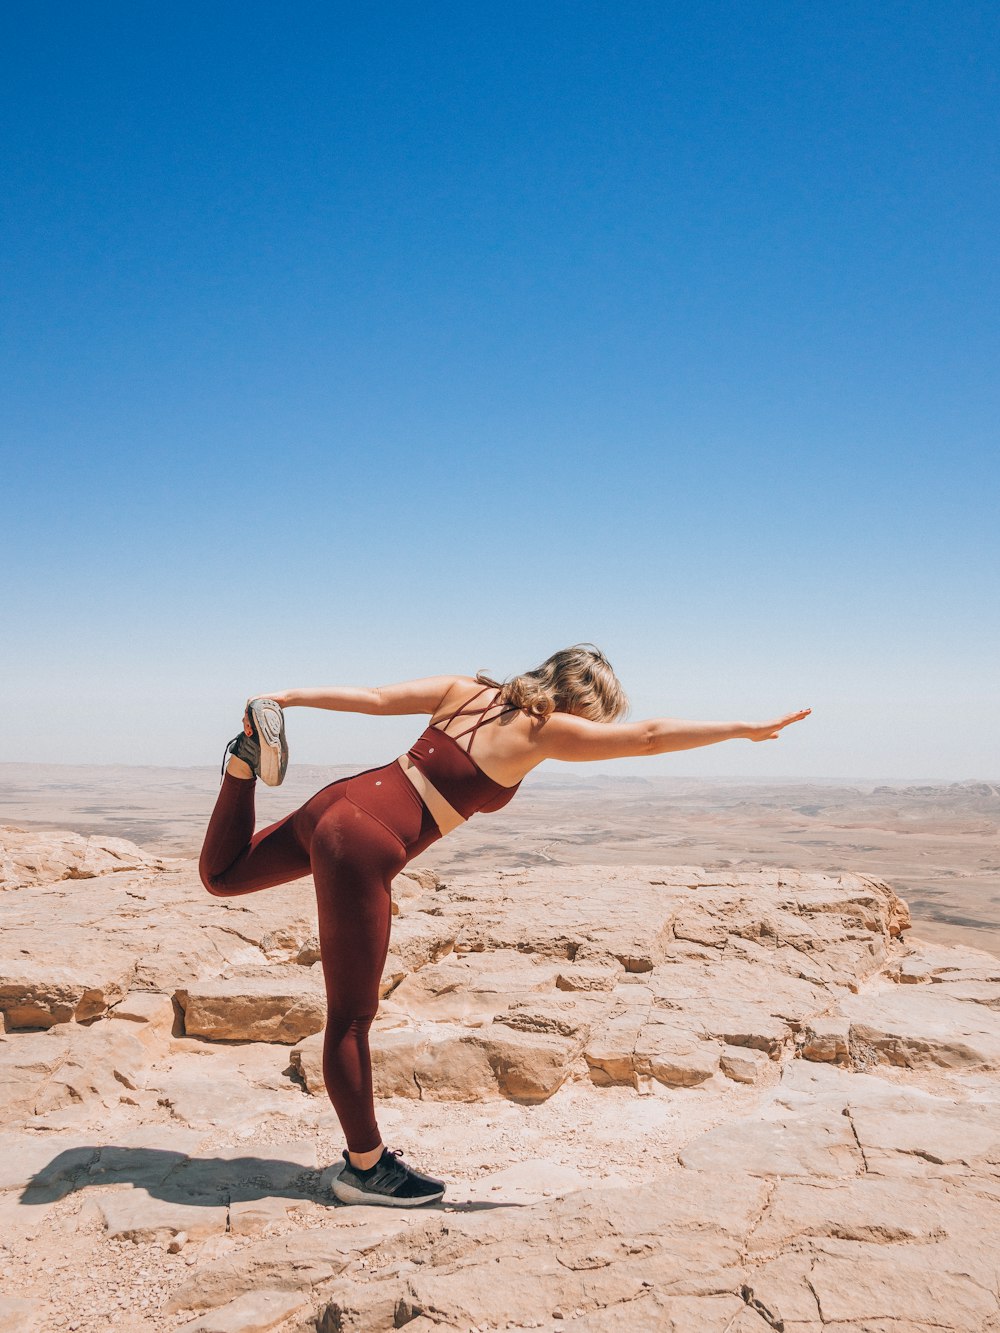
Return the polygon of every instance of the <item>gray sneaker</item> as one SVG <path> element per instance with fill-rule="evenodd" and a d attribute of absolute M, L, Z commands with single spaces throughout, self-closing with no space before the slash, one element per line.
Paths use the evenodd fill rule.
<path fill-rule="evenodd" d="M 399 1207 L 414 1207 L 439 1200 L 445 1192 L 445 1183 L 415 1171 L 401 1160 L 401 1151 L 385 1148 L 378 1162 L 366 1171 L 352 1165 L 348 1151 L 344 1149 L 345 1164 L 340 1174 L 332 1181 L 331 1188 L 337 1199 L 344 1203 Z"/>
<path fill-rule="evenodd" d="M 288 750 L 285 734 L 283 710 L 274 699 L 258 697 L 248 701 L 246 710 L 253 730 L 253 736 L 260 748 L 259 776 L 266 785 L 277 786 L 283 782 L 288 765 Z"/>
<path fill-rule="evenodd" d="M 245 713 L 252 730 L 250 737 L 243 730 L 227 746 L 223 762 L 223 772 L 230 754 L 243 760 L 264 783 L 275 787 L 282 783 L 287 769 L 288 751 L 284 727 L 283 711 L 274 699 L 258 697 L 248 700 Z"/>

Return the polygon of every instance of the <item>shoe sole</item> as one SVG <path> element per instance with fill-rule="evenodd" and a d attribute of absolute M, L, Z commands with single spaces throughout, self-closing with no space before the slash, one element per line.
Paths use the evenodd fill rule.
<path fill-rule="evenodd" d="M 284 733 L 283 714 L 281 708 L 271 700 L 253 699 L 248 705 L 248 710 L 257 732 L 260 751 L 259 776 L 266 785 L 277 786 L 282 783 L 287 769 L 288 751 Z"/>
<path fill-rule="evenodd" d="M 444 1190 L 421 1197 L 403 1199 L 388 1195 L 380 1195 L 362 1190 L 342 1182 L 338 1179 L 332 1182 L 331 1188 L 336 1198 L 343 1203 L 398 1207 L 414 1207 L 439 1200 L 443 1197 Z"/>

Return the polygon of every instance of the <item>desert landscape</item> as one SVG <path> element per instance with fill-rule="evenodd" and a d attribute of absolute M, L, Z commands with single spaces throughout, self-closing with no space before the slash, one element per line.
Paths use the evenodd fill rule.
<path fill-rule="evenodd" d="M 715 869 L 753 869 L 767 864 L 828 873 L 859 871 L 885 878 L 906 901 L 922 938 L 973 945 L 1000 955 L 1000 782 L 858 783 L 603 776 L 583 773 L 575 765 L 554 765 L 527 777 L 515 802 L 495 817 L 471 822 L 425 853 L 419 864 L 446 874 L 469 869 L 588 864 L 621 865 L 692 863 Z M 216 769 L 0 764 L 0 823 L 122 837 L 158 854 L 195 857 L 220 783 Z M 360 766 L 316 767 L 293 765 L 282 788 L 258 793 L 259 825 L 278 819 L 325 784 L 359 770 Z"/>
<path fill-rule="evenodd" d="M 395 880 L 393 934 L 372 1041 L 383 1135 L 412 1162 L 449 1180 L 442 1204 L 409 1211 L 338 1205 L 329 1189 L 344 1144 L 320 1077 L 323 995 L 310 880 L 227 901 L 205 893 L 192 860 L 219 779 L 205 769 L 94 769 L 0 765 L 0 1218 L 0 1331 L 207 1333 L 560 1329 L 704 1333 L 986 1333 L 1000 1329 L 1000 903 L 997 784 L 755 783 L 533 776 L 510 808 L 459 829 Z M 261 820 L 274 819 L 344 770 L 302 770 L 260 798 Z"/>

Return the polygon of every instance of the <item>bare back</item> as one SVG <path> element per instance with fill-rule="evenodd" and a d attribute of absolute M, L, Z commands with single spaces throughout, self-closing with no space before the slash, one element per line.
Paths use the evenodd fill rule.
<path fill-rule="evenodd" d="M 442 699 L 429 724 L 434 727 L 441 721 L 441 728 L 467 753 L 489 778 L 505 787 L 514 786 L 546 757 L 539 743 L 540 722 L 521 710 L 496 702 L 498 691 L 492 688 L 486 689 L 471 678 L 460 677 Z M 471 728 L 465 720 L 473 721 Z"/>

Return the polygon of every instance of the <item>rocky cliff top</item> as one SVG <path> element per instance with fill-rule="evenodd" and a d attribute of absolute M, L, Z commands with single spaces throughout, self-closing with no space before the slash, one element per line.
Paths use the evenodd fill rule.
<path fill-rule="evenodd" d="M 1000 1328 L 1000 960 L 989 954 L 912 939 L 906 906 L 885 882 L 863 875 L 826 876 L 776 868 L 738 875 L 685 867 L 573 866 L 441 876 L 414 868 L 396 879 L 393 934 L 372 1041 L 382 1128 L 389 1144 L 450 1183 L 443 1205 L 408 1212 L 338 1205 L 328 1190 L 344 1144 L 320 1077 L 323 993 L 310 880 L 227 901 L 206 895 L 191 862 L 152 857 L 122 840 L 0 830 L 0 1272 L 0 1330 L 315 1330 L 571 1328 L 723 1333 L 898 1333 Z"/>

